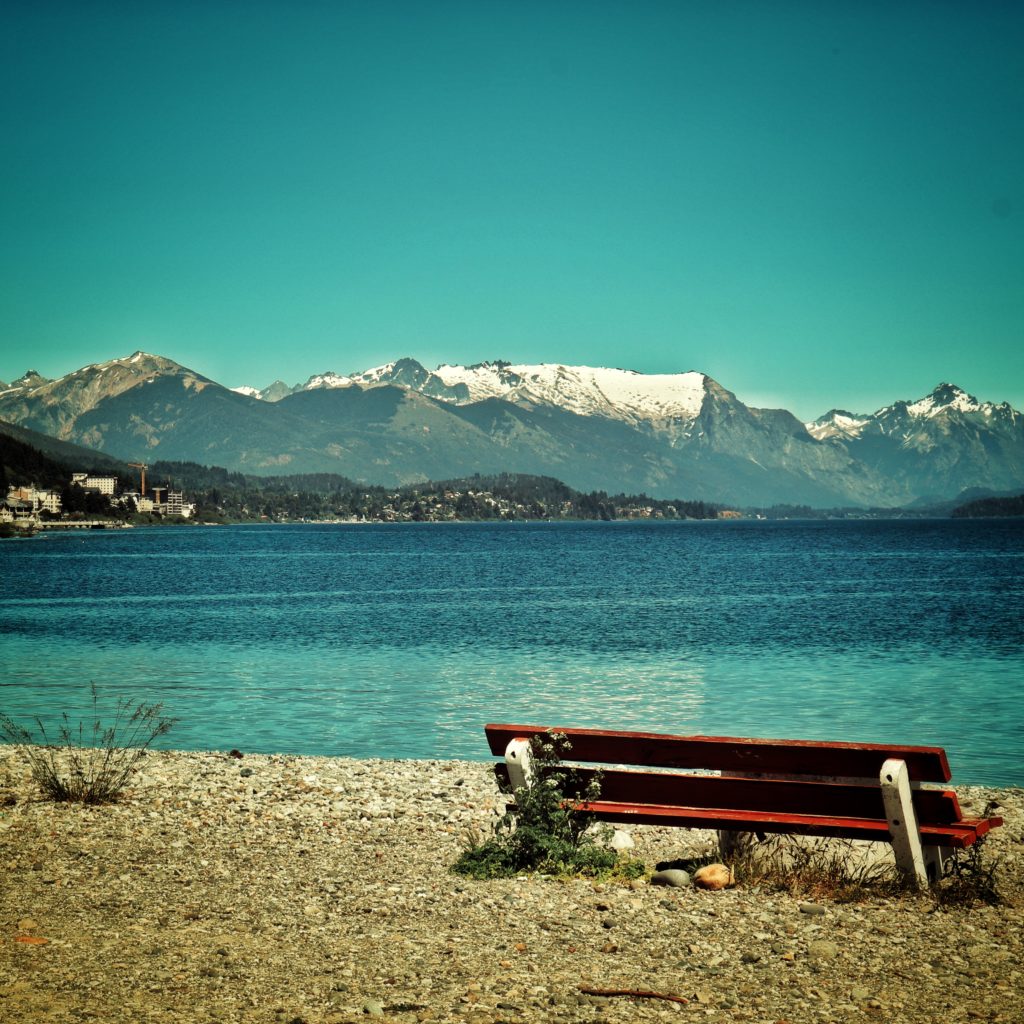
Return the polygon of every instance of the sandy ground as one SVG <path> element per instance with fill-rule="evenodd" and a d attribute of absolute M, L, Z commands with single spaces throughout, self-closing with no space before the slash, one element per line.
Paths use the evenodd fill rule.
<path fill-rule="evenodd" d="M 486 835 L 502 802 L 485 763 L 384 761 L 167 752 L 149 755 L 120 803 L 96 808 L 43 802 L 16 748 L 0 746 L 0 1021 L 221 1021 L 322 1024 L 377 1019 L 400 1021 L 619 1021 L 890 1022 L 1024 1021 L 1022 894 L 1024 887 L 1024 793 L 1013 789 L 961 790 L 961 800 L 975 811 L 997 804 L 1007 821 L 985 844 L 986 863 L 995 864 L 1003 904 L 945 910 L 932 897 L 871 894 L 857 902 L 783 893 L 748 883 L 720 892 L 532 877 L 478 883 L 449 871 L 470 830 Z M 635 852 L 648 865 L 707 852 L 712 835 L 679 829 L 635 828 Z M 585 988 L 635 993 L 598 996 Z"/>

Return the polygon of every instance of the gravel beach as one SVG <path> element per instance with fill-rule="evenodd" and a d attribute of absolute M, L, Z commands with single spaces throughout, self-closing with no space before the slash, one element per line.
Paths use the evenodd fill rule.
<path fill-rule="evenodd" d="M 1006 822 L 987 841 L 986 855 L 997 863 L 1002 905 L 944 910 L 929 895 L 882 897 L 847 904 L 742 885 L 721 891 L 530 877 L 478 883 L 449 873 L 469 829 L 486 835 L 503 803 L 487 763 L 160 752 L 149 754 L 119 804 L 93 808 L 40 801 L 17 749 L 0 745 L 0 1021 L 210 1021 L 287 1024 L 363 1021 L 619 1021 L 885 1022 L 1024 1021 L 1024 790 L 960 788 L 965 811 L 997 805 Z M 646 867 L 707 852 L 713 834 L 639 826 L 629 832 Z M 580 987 L 675 996 L 587 994 Z"/>

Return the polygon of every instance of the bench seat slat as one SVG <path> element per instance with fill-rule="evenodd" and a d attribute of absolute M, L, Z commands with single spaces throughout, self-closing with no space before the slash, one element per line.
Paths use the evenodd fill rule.
<path fill-rule="evenodd" d="M 800 835 L 869 840 L 889 842 L 890 836 L 886 820 L 805 814 L 753 812 L 739 810 L 630 803 L 599 800 L 582 807 L 604 821 L 623 824 L 668 825 L 707 829 L 788 833 Z M 971 845 L 994 825 L 1002 824 L 999 819 L 981 819 L 956 825 L 922 826 L 920 830 L 922 841 L 927 844 L 965 848 Z"/>
<path fill-rule="evenodd" d="M 754 773 L 861 778 L 877 777 L 885 759 L 896 758 L 905 761 L 911 780 L 925 782 L 949 782 L 951 774 L 944 750 L 938 747 L 901 746 L 797 740 L 754 739 L 730 737 L 683 736 L 587 729 L 558 728 L 571 742 L 569 754 L 573 761 L 683 769 L 702 769 Z M 492 753 L 502 756 L 510 739 L 547 733 L 551 727 L 531 725 L 487 724 L 485 730 Z"/>

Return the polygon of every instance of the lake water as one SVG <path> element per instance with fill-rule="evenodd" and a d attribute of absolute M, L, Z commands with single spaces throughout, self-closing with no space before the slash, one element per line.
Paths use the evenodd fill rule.
<path fill-rule="evenodd" d="M 937 521 L 322 525 L 155 529 L 52 535 L 0 543 L 0 710 L 27 724 L 37 714 L 52 728 L 65 709 L 77 723 L 95 681 L 105 701 L 120 696 L 163 704 L 179 721 L 163 743 L 169 747 L 382 757 L 487 758 L 482 724 L 503 721 L 709 734 L 943 745 L 958 782 L 1024 785 L 1024 522 Z"/>

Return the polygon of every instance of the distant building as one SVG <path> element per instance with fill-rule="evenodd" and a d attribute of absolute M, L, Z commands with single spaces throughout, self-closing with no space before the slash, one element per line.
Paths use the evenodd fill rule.
<path fill-rule="evenodd" d="M 110 497 L 116 493 L 118 481 L 116 477 L 108 476 L 94 476 L 81 472 L 72 474 L 71 483 L 76 484 L 84 489 L 93 490 Z"/>
<path fill-rule="evenodd" d="M 179 516 L 185 518 L 190 518 L 194 515 L 196 507 L 193 503 L 185 502 L 183 492 L 169 489 L 167 493 L 166 506 L 166 514 L 170 516 Z"/>
<path fill-rule="evenodd" d="M 87 476 L 85 483 L 85 487 L 89 489 L 95 489 L 100 493 L 109 497 L 115 494 L 117 487 L 117 477 L 101 477 Z"/>
<path fill-rule="evenodd" d="M 62 511 L 62 504 L 59 492 L 49 489 L 44 490 L 38 489 L 33 485 L 17 487 L 13 486 L 8 488 L 7 503 L 10 508 L 17 507 L 19 514 L 27 510 L 27 514 L 33 514 L 43 511 L 56 515 Z"/>

